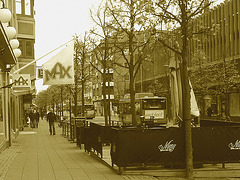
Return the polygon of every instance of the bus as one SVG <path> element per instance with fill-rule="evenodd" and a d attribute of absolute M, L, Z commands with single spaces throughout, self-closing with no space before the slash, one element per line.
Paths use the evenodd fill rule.
<path fill-rule="evenodd" d="M 139 96 L 137 95 L 135 99 L 136 118 L 138 126 L 144 122 L 150 122 L 156 125 L 166 125 L 167 121 L 167 98 L 165 97 L 149 96 Z M 129 125 L 132 123 L 132 119 L 130 103 L 130 99 L 123 99 L 119 101 L 119 120 L 125 125 Z"/>
<path fill-rule="evenodd" d="M 88 118 L 86 119 L 91 119 L 95 118 L 95 106 L 92 104 L 85 104 L 84 107 L 84 117 Z M 82 105 L 78 105 L 77 108 L 77 116 L 82 116 Z M 72 106 L 72 110 L 74 113 L 74 106 Z"/>
<path fill-rule="evenodd" d="M 95 118 L 95 109 L 94 105 L 90 104 L 92 105 L 89 104 L 84 106 L 84 112 L 85 110 L 84 114 L 87 119 L 91 119 Z"/>

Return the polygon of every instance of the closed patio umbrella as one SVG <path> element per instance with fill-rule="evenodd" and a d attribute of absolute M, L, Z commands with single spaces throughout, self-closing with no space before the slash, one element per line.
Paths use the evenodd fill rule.
<path fill-rule="evenodd" d="M 177 58 L 173 57 L 170 60 L 169 64 L 170 72 L 170 84 L 171 98 L 172 116 L 173 125 L 175 125 L 179 122 L 178 121 L 182 119 L 182 90 L 181 77 L 180 70 L 179 61 Z"/>
<path fill-rule="evenodd" d="M 172 58 L 171 58 L 169 63 L 170 73 L 170 83 L 171 97 L 172 117 L 172 124 L 175 125 L 181 123 L 182 119 L 182 95 L 182 91 L 181 74 L 180 70 L 179 59 L 174 57 Z M 194 92 L 189 78 L 190 92 L 190 103 L 191 115 L 195 117 L 198 117 L 199 115 L 199 111 Z"/>

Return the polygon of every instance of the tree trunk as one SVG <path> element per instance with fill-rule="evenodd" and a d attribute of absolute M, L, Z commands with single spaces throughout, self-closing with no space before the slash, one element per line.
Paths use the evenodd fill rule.
<path fill-rule="evenodd" d="M 108 120 L 107 106 L 106 93 L 106 59 L 104 59 L 103 62 L 103 71 L 102 75 L 103 81 L 102 91 L 103 97 L 103 103 L 104 109 L 103 107 L 104 112 L 105 126 L 108 126 L 109 125 Z"/>
<path fill-rule="evenodd" d="M 84 113 L 85 109 L 85 106 L 84 108 L 85 103 L 84 96 L 84 89 L 85 83 L 83 79 L 82 82 L 82 89 L 81 93 L 82 99 L 82 107 L 81 112 L 82 110 L 82 116 L 85 116 L 85 111 Z"/>
<path fill-rule="evenodd" d="M 110 79 L 109 66 L 108 69 L 108 111 L 109 121 L 109 125 L 111 125 L 111 102 L 110 93 L 111 95 L 110 90 Z"/>
<path fill-rule="evenodd" d="M 81 109 L 82 113 L 82 116 L 85 116 L 85 111 L 84 113 L 85 109 L 85 106 L 84 108 L 85 102 L 84 95 L 85 81 L 85 75 L 84 71 L 85 63 L 85 53 L 83 50 L 82 65 L 81 73 L 82 77 L 81 80 L 82 86 L 82 90 L 81 94 L 82 98 L 82 111 Z"/>
<path fill-rule="evenodd" d="M 188 64 L 187 60 L 188 56 L 187 54 L 188 50 L 187 28 L 188 26 L 187 20 L 186 20 L 182 27 L 182 41 L 183 45 L 182 50 L 182 69 L 181 67 L 182 73 L 182 93 L 183 105 L 182 103 L 183 111 L 183 118 L 185 134 L 185 144 L 186 164 L 186 175 L 188 179 L 193 179 L 193 158 L 192 139 L 191 119 L 190 106 L 190 89 L 188 73 L 187 66 L 188 68 Z M 187 18 L 183 18 L 183 23 L 184 21 Z"/>
<path fill-rule="evenodd" d="M 78 92 L 77 94 L 78 89 L 77 86 L 78 88 L 77 78 L 75 78 L 75 86 L 74 99 L 74 114 L 75 118 L 77 115 L 77 109 L 78 101 L 77 96 Z"/>
<path fill-rule="evenodd" d="M 185 134 L 185 144 L 186 162 L 186 175 L 188 179 L 193 179 L 193 158 L 192 139 L 191 118 L 190 109 L 190 89 L 188 76 L 186 63 L 186 57 L 183 56 L 184 60 L 183 58 L 182 71 L 182 85 L 183 89 L 182 93 L 183 93 L 182 97 L 183 101 L 183 118 Z"/>
<path fill-rule="evenodd" d="M 130 9 L 130 18 L 131 24 L 129 36 L 129 51 L 130 55 L 129 70 L 130 81 L 129 86 L 130 91 L 131 107 L 132 122 L 132 126 L 136 126 L 137 124 L 135 110 L 135 95 L 134 78 L 134 57 L 133 46 L 134 40 L 133 42 L 134 34 L 134 4 L 133 0 L 131 0 Z"/>
<path fill-rule="evenodd" d="M 63 85 L 60 86 L 61 90 L 61 118 L 63 118 Z"/>

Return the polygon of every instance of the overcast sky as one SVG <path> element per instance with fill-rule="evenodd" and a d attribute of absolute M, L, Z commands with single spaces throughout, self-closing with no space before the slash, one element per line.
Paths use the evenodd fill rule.
<path fill-rule="evenodd" d="M 59 46 L 72 39 L 72 37 L 75 33 L 82 34 L 90 29 L 89 20 L 90 20 L 89 15 L 89 9 L 93 4 L 97 5 L 101 0 L 36 0 L 35 3 L 35 14 L 36 28 L 36 39 L 35 46 L 36 58 L 38 58 Z"/>
<path fill-rule="evenodd" d="M 78 35 L 84 35 L 84 32 L 89 30 L 92 26 L 90 23 L 89 8 L 95 7 L 97 8 L 101 0 L 36 0 L 35 3 L 35 24 L 36 30 L 35 53 L 35 58 L 38 59 L 49 52 L 72 39 L 73 35 L 77 34 Z M 36 65 L 40 65 L 45 62 L 52 57 L 54 53 L 38 61 Z M 42 81 L 37 80 L 37 89 L 42 89 Z M 219 2 L 223 2 L 225 0 L 219 0 Z M 44 89 L 48 86 L 44 86 L 43 89 Z"/>
<path fill-rule="evenodd" d="M 83 35 L 85 31 L 87 31 L 93 26 L 90 23 L 89 8 L 95 7 L 97 8 L 101 0 L 37 0 L 34 7 L 35 11 L 35 26 L 36 30 L 35 51 L 35 58 L 38 59 L 44 55 L 65 43 L 72 39 L 73 35 L 77 34 L 78 35 Z M 37 65 L 40 65 L 45 62 L 55 54 L 53 53 L 38 61 L 37 60 Z M 46 86 L 42 86 L 42 81 L 37 79 L 36 85 L 38 90 L 45 89 L 48 87 Z"/>

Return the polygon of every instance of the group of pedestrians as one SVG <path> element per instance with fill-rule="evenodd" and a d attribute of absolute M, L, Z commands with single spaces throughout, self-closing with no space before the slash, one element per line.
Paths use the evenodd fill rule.
<path fill-rule="evenodd" d="M 38 128 L 39 120 L 39 112 L 36 110 L 30 110 L 29 116 L 30 122 L 30 127 L 33 128 Z"/>
<path fill-rule="evenodd" d="M 40 115 L 38 111 L 34 109 L 32 109 L 29 111 L 29 115 L 26 111 L 25 114 L 25 126 L 29 126 L 27 125 L 30 124 L 30 127 L 33 128 L 38 128 L 39 121 Z M 54 122 L 57 121 L 57 118 L 54 112 L 53 113 L 53 109 L 50 109 L 46 116 L 46 120 L 48 121 L 49 125 L 49 129 L 50 135 L 55 135 L 55 129 Z M 43 117 L 44 115 L 41 111 L 41 118 L 43 121 Z"/>

